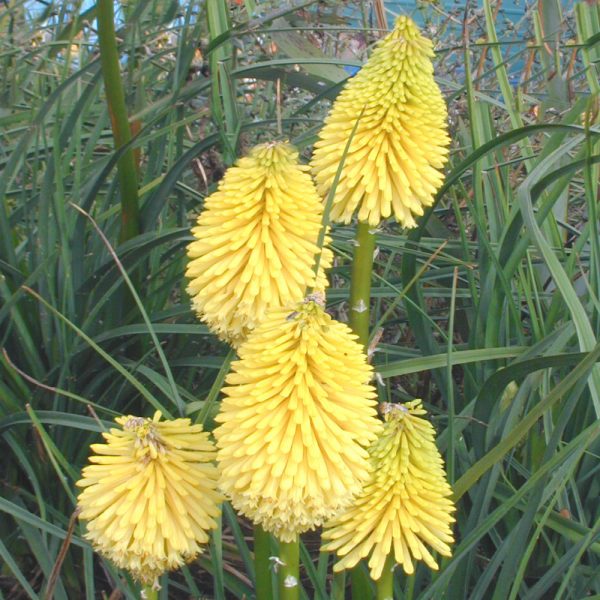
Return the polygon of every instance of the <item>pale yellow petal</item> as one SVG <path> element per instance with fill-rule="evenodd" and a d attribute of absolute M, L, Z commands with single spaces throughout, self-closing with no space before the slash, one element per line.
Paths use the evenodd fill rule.
<path fill-rule="evenodd" d="M 404 405 L 387 405 L 383 434 L 368 448 L 371 459 L 371 474 L 362 491 L 353 504 L 327 523 L 324 530 L 322 550 L 336 552 L 341 559 L 334 567 L 336 571 L 353 566 L 360 557 L 371 556 L 369 563 L 371 577 L 376 580 L 380 577 L 388 554 L 393 553 L 396 561 L 408 575 L 414 572 L 413 560 L 423 560 L 431 570 L 439 568 L 425 544 L 448 557 L 453 537 L 451 527 L 455 508 L 450 498 L 452 492 L 445 475 L 443 463 L 435 444 L 435 433 L 431 424 L 423 418 L 425 413 L 419 399 Z"/>
<path fill-rule="evenodd" d="M 328 285 L 324 272 L 332 263 L 332 251 L 324 247 L 317 282 L 314 276 L 315 257 L 319 250 L 317 242 L 321 226 L 323 207 L 307 168 L 299 163 L 297 151 L 289 143 L 275 142 L 257 146 L 226 172 L 217 190 L 205 200 L 204 209 L 192 231 L 195 240 L 189 244 L 186 276 L 189 282 L 187 289 L 198 317 L 223 339 L 237 347 L 250 331 L 260 323 L 269 309 L 301 301 L 311 286 L 323 290 Z"/>
<path fill-rule="evenodd" d="M 434 79 L 431 59 L 433 55 L 432 43 L 422 36 L 413 21 L 401 15 L 392 32 L 379 42 L 366 64 L 346 85 L 335 101 L 316 142 L 311 164 L 319 192 L 325 199 L 331 188 L 348 141 L 358 119 L 358 124 L 347 153 L 336 190 L 331 213 L 333 220 L 348 223 L 356 212 L 360 221 L 376 226 L 383 219 L 393 215 L 405 227 L 415 227 L 415 217 L 423 214 L 423 207 L 430 206 L 443 180 L 442 169 L 448 157 L 447 109 L 439 88 Z"/>
<path fill-rule="evenodd" d="M 369 475 L 368 451 L 363 447 L 373 441 L 382 425 L 376 416 L 375 391 L 369 383 L 372 373 L 362 349 L 347 326 L 332 319 L 317 302 L 310 301 L 289 308 L 272 310 L 239 348 L 240 359 L 232 364 L 232 372 L 226 379 L 225 395 L 217 421 L 220 425 L 215 431 L 221 470 L 220 487 L 229 497 L 237 510 L 283 541 L 291 541 L 297 534 L 318 526 L 351 502 Z"/>
<path fill-rule="evenodd" d="M 159 412 L 151 419 L 129 416 L 115 419 L 122 429 L 112 429 L 104 436 L 106 444 L 92 444 L 91 464 L 82 470 L 83 478 L 76 484 L 83 489 L 78 498 L 81 518 L 86 521 L 87 537 L 95 549 L 120 567 L 129 570 L 135 578 L 149 585 L 165 571 L 177 568 L 199 555 L 208 540 L 208 531 L 215 528 L 222 496 L 216 491 L 218 472 L 213 463 L 216 454 L 213 444 L 200 425 L 192 425 L 188 418 L 161 422 Z M 114 462 L 109 465 L 105 464 L 107 458 Z"/>

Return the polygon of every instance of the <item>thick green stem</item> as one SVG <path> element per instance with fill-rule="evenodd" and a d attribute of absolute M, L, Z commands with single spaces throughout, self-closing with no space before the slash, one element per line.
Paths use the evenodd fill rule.
<path fill-rule="evenodd" d="M 387 557 L 382 574 L 376 585 L 377 589 L 377 600 L 393 600 L 393 592 L 394 570 L 395 561 L 392 553 Z"/>
<path fill-rule="evenodd" d="M 98 0 L 97 7 L 98 37 L 101 64 L 107 101 L 116 150 L 120 148 L 131 141 L 131 133 L 126 106 L 114 25 L 114 5 L 113 0 Z M 140 233 L 140 225 L 138 199 L 138 188 L 137 169 L 133 150 L 129 149 L 120 158 L 117 165 L 121 198 L 121 226 L 119 241 L 124 242 L 134 237 Z"/>
<path fill-rule="evenodd" d="M 280 542 L 279 560 L 283 563 L 279 567 L 278 573 L 279 577 L 279 600 L 299 600 L 299 541 L 297 537 L 296 540 L 288 543 L 284 542 Z"/>
<path fill-rule="evenodd" d="M 362 568 L 360 562 L 350 571 L 351 579 L 352 600 L 363 600 L 366 598 L 372 598 L 372 592 L 371 581 L 366 571 Z"/>
<path fill-rule="evenodd" d="M 145 600 L 158 600 L 158 591 L 152 586 L 147 586 L 143 588 L 143 589 L 141 597 Z"/>
<path fill-rule="evenodd" d="M 342 571 L 334 574 L 333 575 L 331 590 L 331 600 L 345 600 L 346 576 L 346 571 Z"/>
<path fill-rule="evenodd" d="M 270 550 L 270 534 L 266 532 L 259 524 L 254 525 L 254 552 L 255 574 L 255 590 L 257 599 L 273 600 L 273 593 L 271 577 Z"/>
<path fill-rule="evenodd" d="M 370 300 L 371 280 L 375 242 L 375 234 L 370 232 L 370 227 L 368 223 L 358 223 L 356 233 L 355 244 L 351 274 L 350 297 L 350 327 L 358 337 L 358 341 L 362 344 L 366 353 L 368 350 L 370 322 Z M 351 571 L 352 591 L 352 597 L 356 600 L 366 597 L 368 583 L 358 565 Z"/>
<path fill-rule="evenodd" d="M 359 339 L 367 351 L 369 339 L 370 301 L 371 278 L 375 243 L 375 234 L 371 233 L 369 223 L 360 223 L 357 225 L 356 244 L 353 259 L 351 277 L 350 304 L 350 326 Z"/>
<path fill-rule="evenodd" d="M 416 580 L 415 573 L 406 577 L 405 600 L 413 600 Z M 442 560 L 442 570 L 444 565 Z"/>

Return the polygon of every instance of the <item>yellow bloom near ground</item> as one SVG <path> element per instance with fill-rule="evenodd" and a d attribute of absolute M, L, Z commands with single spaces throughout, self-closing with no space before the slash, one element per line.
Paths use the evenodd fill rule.
<path fill-rule="evenodd" d="M 188 247 L 189 262 L 185 276 L 189 279 L 188 292 L 192 298 L 193 307 L 201 320 L 223 339 L 237 346 L 262 319 L 270 307 L 277 307 L 302 300 L 308 288 L 315 285 L 313 270 L 323 210 L 322 204 L 308 171 L 309 167 L 298 163 L 298 152 L 288 143 L 272 142 L 255 147 L 233 167 L 228 169 L 216 192 L 209 196 L 192 232 L 195 239 Z M 330 266 L 332 257 L 329 249 L 323 251 L 322 269 Z M 324 289 L 327 282 L 322 270 L 316 287 Z"/>
<path fill-rule="evenodd" d="M 146 584 L 153 583 L 164 571 L 177 568 L 194 558 L 208 541 L 208 531 L 216 527 L 215 518 L 219 516 L 222 497 L 216 490 L 218 471 L 212 463 L 215 457 L 215 449 L 201 425 L 191 425 L 190 419 L 160 420 L 161 415 L 158 411 L 152 420 L 128 415 L 115 419 L 122 429 L 114 428 L 103 434 L 106 443 L 91 445 L 90 465 L 85 467 L 77 485 L 83 489 L 78 498 L 81 519 L 87 521 L 87 537 L 96 550 Z"/>
<path fill-rule="evenodd" d="M 356 122 L 360 120 L 347 154 L 335 194 L 331 218 L 348 224 L 358 208 L 358 220 L 376 226 L 383 219 L 392 215 L 405 227 L 415 227 L 414 215 L 422 215 L 425 207 L 430 205 L 443 180 L 442 169 L 447 159 L 449 142 L 446 105 L 433 76 L 431 41 L 422 36 L 411 19 L 401 16 L 390 34 L 380 41 L 365 65 L 346 85 L 335 101 L 317 141 L 311 163 L 319 192 L 324 198 L 328 194 Z"/>
<path fill-rule="evenodd" d="M 297 534 L 318 526 L 351 502 L 369 475 L 368 453 L 364 447 L 374 440 L 382 425 L 376 415 L 375 389 L 369 384 L 372 373 L 361 347 L 347 326 L 332 319 L 318 302 L 308 301 L 291 309 L 277 309 L 270 312 L 239 349 L 240 360 L 234 362 L 223 391 L 226 396 L 216 421 L 221 424 L 215 431 L 221 472 L 220 487 L 230 498 L 235 509 L 285 542 L 293 541 Z"/>
<path fill-rule="evenodd" d="M 413 560 L 422 560 L 434 571 L 438 566 L 427 546 L 445 556 L 451 556 L 450 544 L 454 542 L 451 526 L 455 519 L 451 514 L 456 510 L 450 498 L 452 492 L 446 478 L 442 459 L 435 444 L 435 433 L 431 424 L 421 416 L 426 414 L 419 399 L 404 405 L 386 404 L 384 431 L 370 449 L 372 469 L 371 476 L 363 491 L 351 507 L 326 524 L 321 551 L 335 551 L 342 559 L 334 565 L 334 571 L 352 568 L 360 559 L 370 555 L 369 564 L 371 577 L 376 580 L 381 577 L 387 556 L 390 552 L 408 575 L 414 572 Z"/>

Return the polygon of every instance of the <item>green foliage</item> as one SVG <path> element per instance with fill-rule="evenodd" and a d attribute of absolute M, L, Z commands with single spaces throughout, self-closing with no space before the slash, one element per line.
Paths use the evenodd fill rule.
<path fill-rule="evenodd" d="M 365 60 L 361 39 L 376 40 L 368 21 L 347 23 L 340 3 L 153 1 L 118 4 L 116 29 L 132 139 L 115 151 L 94 29 L 96 6 L 81 13 L 80 4 L 56 3 L 40 14 L 29 14 L 28 2 L 6 2 L 0 10 L 0 332 L 0 512 L 0 597 L 44 597 L 65 543 L 66 553 L 53 592 L 56 599 L 99 597 L 119 588 L 125 598 L 139 597 L 135 583 L 91 552 L 80 525 L 69 535 L 78 475 L 92 444 L 117 413 L 187 415 L 211 427 L 231 355 L 191 314 L 183 276 L 190 224 L 227 165 L 257 141 L 276 138 L 279 109 L 283 134 L 307 151 L 347 73 L 342 68 Z M 374 356 L 381 398 L 391 402 L 421 396 L 433 414 L 458 501 L 455 553 L 436 574 L 421 566 L 411 579 L 395 572 L 396 598 L 578 598 L 600 594 L 600 365 L 600 245 L 598 234 L 600 163 L 599 87 L 600 9 L 585 1 L 563 15 L 557 1 L 531 11 L 530 44 L 520 50 L 495 32 L 495 4 L 483 2 L 482 32 L 466 28 L 464 39 L 442 37 L 452 19 L 436 4 L 420 9 L 439 36 L 438 74 L 449 104 L 454 145 L 445 183 L 433 208 L 410 233 L 387 222 L 378 233 L 371 293 L 371 338 L 384 328 Z M 206 554 L 181 572 L 162 577 L 160 597 L 252 597 L 255 577 L 249 527 L 226 505 L 219 530 Z M 300 551 L 303 598 L 343 597 L 344 578 L 332 577 L 329 556 L 319 555 L 317 534 L 305 536 Z M 139 157 L 139 199 L 143 233 L 119 244 L 121 195 L 116 166 L 130 155 Z M 354 227 L 335 227 L 331 233 L 338 256 L 327 301 L 338 317 L 347 319 Z"/>

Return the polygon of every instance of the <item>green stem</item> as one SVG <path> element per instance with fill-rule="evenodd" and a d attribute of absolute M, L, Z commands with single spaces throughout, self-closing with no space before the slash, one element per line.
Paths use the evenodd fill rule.
<path fill-rule="evenodd" d="M 406 581 L 405 600 L 413 600 L 415 587 L 416 578 L 415 574 L 406 577 Z M 444 565 L 442 560 L 442 570 Z"/>
<path fill-rule="evenodd" d="M 294 542 L 280 542 L 279 558 L 283 564 L 280 564 L 278 572 L 279 576 L 279 600 L 299 600 L 299 541 L 297 537 Z"/>
<path fill-rule="evenodd" d="M 342 571 L 334 574 L 333 575 L 331 590 L 331 600 L 344 600 L 346 596 L 345 597 L 346 579 L 346 571 Z"/>
<path fill-rule="evenodd" d="M 352 264 L 350 298 L 350 327 L 359 338 L 359 342 L 367 349 L 369 340 L 370 302 L 371 279 L 375 242 L 375 235 L 370 232 L 370 227 L 368 223 L 358 223 L 356 235 L 356 245 Z"/>
<path fill-rule="evenodd" d="M 370 233 L 370 225 L 366 223 L 358 223 L 357 226 L 351 274 L 350 295 L 350 327 L 358 337 L 358 341 L 363 345 L 365 352 L 368 352 L 370 316 L 370 300 L 371 280 L 375 242 L 375 234 Z M 367 582 L 358 565 L 351 571 L 352 591 L 352 598 L 358 600 L 365 597 Z"/>
<path fill-rule="evenodd" d="M 366 571 L 359 562 L 350 572 L 352 599 L 355 600 L 363 600 L 366 598 L 372 598 L 372 590 L 371 581 Z"/>
<path fill-rule="evenodd" d="M 255 590 L 257 599 L 272 600 L 273 596 L 270 565 L 270 536 L 259 524 L 255 524 L 254 529 L 254 551 L 255 573 Z"/>
<path fill-rule="evenodd" d="M 143 588 L 142 596 L 140 596 L 146 600 L 158 600 L 158 591 L 152 586 L 147 586 Z"/>
<path fill-rule="evenodd" d="M 101 64 L 111 125 L 116 149 L 120 148 L 131 141 L 131 133 L 125 101 L 125 96 L 121 76 L 116 34 L 114 26 L 114 5 L 113 0 L 98 0 L 97 7 L 98 37 Z M 121 198 L 121 228 L 118 241 L 124 242 L 140 234 L 140 225 L 138 199 L 138 174 L 133 150 L 129 149 L 118 160 L 117 166 Z"/>
<path fill-rule="evenodd" d="M 384 566 L 382 574 L 376 585 L 377 589 L 377 600 L 393 600 L 393 593 L 394 571 L 395 560 L 393 554 L 389 554 L 387 558 Z"/>

